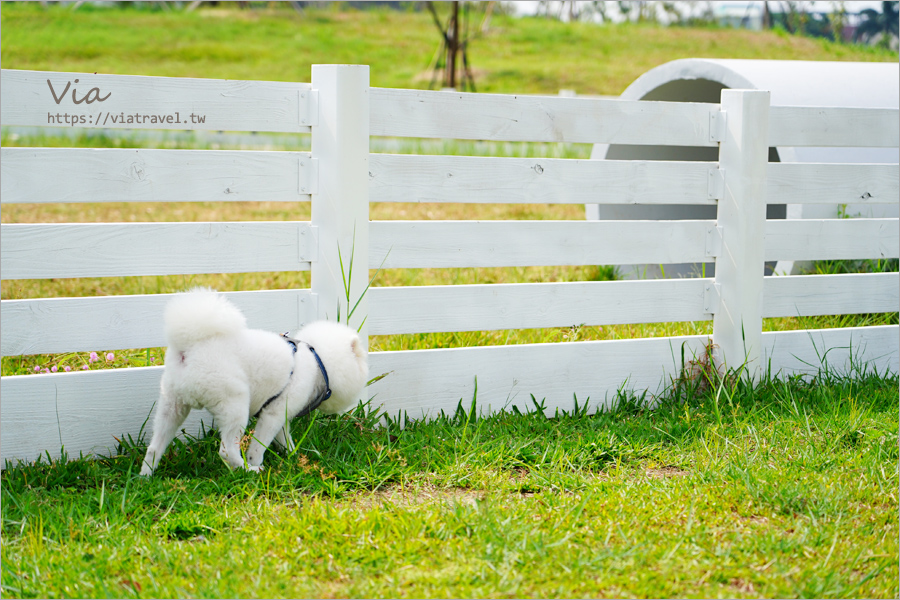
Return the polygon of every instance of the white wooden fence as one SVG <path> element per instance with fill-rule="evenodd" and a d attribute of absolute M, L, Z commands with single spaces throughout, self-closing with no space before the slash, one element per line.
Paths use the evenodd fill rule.
<path fill-rule="evenodd" d="M 50 113 L 84 115 L 82 126 L 165 128 L 151 122 L 111 123 L 132 115 L 203 115 L 204 123 L 180 123 L 176 128 L 240 131 L 312 132 L 312 152 L 27 148 L 2 148 L 2 203 L 258 200 L 312 203 L 311 222 L 2 224 L 2 278 L 23 279 L 311 270 L 311 289 L 230 293 L 253 326 L 283 332 L 315 318 L 334 318 L 344 292 L 341 273 L 354 249 L 351 298 L 361 296 L 371 268 L 470 267 L 716 262 L 716 279 L 370 288 L 354 316 L 355 325 L 367 314 L 363 335 L 676 321 L 713 320 L 717 358 L 733 366 L 747 362 L 752 377 L 767 369 L 785 374 L 816 371 L 826 353 L 831 369 L 847 369 L 850 357 L 883 371 L 898 371 L 898 326 L 762 333 L 762 317 L 897 312 L 900 283 L 897 274 L 763 277 L 766 261 L 900 257 L 898 219 L 765 220 L 765 203 L 897 203 L 898 165 L 765 164 L 768 146 L 898 146 L 898 110 L 769 106 L 768 92 L 725 90 L 720 105 L 479 94 L 369 88 L 366 66 L 314 66 L 312 84 L 209 80 L 2 70 L 0 109 L 3 125 L 47 126 Z M 426 417 L 471 401 L 476 389 L 482 411 L 531 407 L 530 396 L 546 400 L 547 410 L 572 408 L 576 399 L 600 407 L 621 388 L 658 392 L 680 372 L 683 348 L 688 359 L 704 352 L 707 336 L 372 353 L 370 372 L 390 374 L 366 390 L 386 411 Z M 116 446 L 114 436 L 137 433 L 156 399 L 161 367 L 2 378 L 2 460 L 33 459 L 45 452 L 100 452 Z M 3 356 L 164 346 L 161 317 L 167 295 L 2 301 L 2 352 Z M 415 221 L 369 222 L 369 201 L 370 202 L 643 203 L 719 204 L 717 221 Z M 369 154 L 369 136 L 720 147 L 720 162 L 657 162 Z M 91 87 L 109 98 L 81 104 L 51 98 L 48 78 L 57 93 L 77 78 L 77 100 Z"/>

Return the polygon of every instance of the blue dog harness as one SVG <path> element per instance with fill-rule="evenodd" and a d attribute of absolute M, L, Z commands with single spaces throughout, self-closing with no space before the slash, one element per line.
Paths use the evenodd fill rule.
<path fill-rule="evenodd" d="M 294 355 L 298 349 L 298 344 L 304 344 L 308 347 L 314 358 L 324 379 L 325 384 L 325 388 L 324 392 L 292 418 L 304 416 L 308 414 L 322 404 L 323 402 L 331 397 L 332 393 L 327 372 L 323 363 L 313 346 L 308 343 L 292 339 L 286 333 L 281 335 L 292 348 Z M 267 406 L 279 397 L 287 388 L 290 383 L 290 379 L 293 375 L 293 368 L 290 374 L 288 383 L 278 393 L 266 400 L 254 417 L 258 417 Z"/>

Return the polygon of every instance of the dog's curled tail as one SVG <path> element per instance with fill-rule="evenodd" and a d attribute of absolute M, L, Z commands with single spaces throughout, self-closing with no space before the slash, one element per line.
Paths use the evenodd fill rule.
<path fill-rule="evenodd" d="M 196 288 L 185 293 L 178 294 L 167 304 L 164 315 L 165 334 L 169 348 L 186 349 L 201 341 L 215 336 L 235 334 L 246 327 L 246 320 L 242 313 L 227 299 L 213 290 L 206 288 Z"/>

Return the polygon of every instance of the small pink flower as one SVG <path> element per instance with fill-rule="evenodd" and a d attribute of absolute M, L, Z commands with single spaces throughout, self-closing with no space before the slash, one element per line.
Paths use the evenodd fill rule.
<path fill-rule="evenodd" d="M 56 366 L 52 366 L 50 370 L 51 372 L 56 373 L 58 371 L 58 367 Z"/>
<path fill-rule="evenodd" d="M 91 363 L 97 362 L 99 360 L 98 356 L 96 352 L 91 352 L 89 360 L 90 364 Z"/>
<path fill-rule="evenodd" d="M 34 367 L 34 371 L 35 373 L 39 373 L 41 369 L 41 367 L 37 365 Z"/>
<path fill-rule="evenodd" d="M 87 365 L 83 365 L 82 368 L 82 370 L 89 370 L 89 366 Z"/>
<path fill-rule="evenodd" d="M 115 357 L 114 353 L 111 352 L 106 355 L 106 361 L 109 362 L 113 361 L 115 358 Z"/>
<path fill-rule="evenodd" d="M 71 367 L 69 366 L 64 366 L 64 370 L 65 372 L 69 372 L 71 371 Z"/>
<path fill-rule="evenodd" d="M 46 368 L 44 368 L 43 370 L 42 368 L 42 373 L 46 374 L 50 373 L 50 370 Z"/>
<path fill-rule="evenodd" d="M 155 362 L 156 358 L 157 357 L 151 357 L 150 360 L 151 363 Z"/>

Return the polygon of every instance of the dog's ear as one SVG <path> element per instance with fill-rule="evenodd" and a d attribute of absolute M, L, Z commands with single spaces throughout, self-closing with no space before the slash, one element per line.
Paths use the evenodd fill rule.
<path fill-rule="evenodd" d="M 366 353 L 365 349 L 363 348 L 360 340 L 358 337 L 354 336 L 351 341 L 350 346 L 351 352 L 355 355 L 360 358 L 364 358 Z"/>

